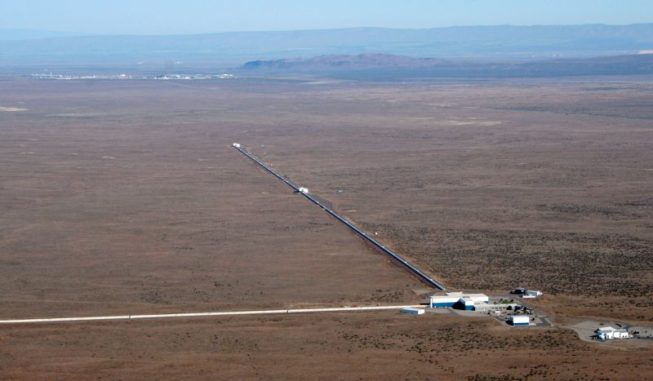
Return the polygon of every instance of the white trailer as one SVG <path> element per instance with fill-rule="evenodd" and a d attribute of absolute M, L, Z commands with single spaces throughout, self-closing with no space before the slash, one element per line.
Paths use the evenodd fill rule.
<path fill-rule="evenodd" d="M 608 326 L 609 327 L 602 327 L 595 330 L 596 337 L 600 340 L 605 341 L 605 340 L 622 339 L 627 339 L 631 338 L 629 332 L 625 329 L 616 329 L 612 327 Z"/>

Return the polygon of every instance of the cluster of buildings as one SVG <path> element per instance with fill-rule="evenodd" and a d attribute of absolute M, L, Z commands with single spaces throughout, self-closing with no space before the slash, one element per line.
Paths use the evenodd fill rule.
<path fill-rule="evenodd" d="M 490 303 L 490 299 L 486 294 L 478 293 L 450 292 L 443 295 L 431 295 L 429 302 L 429 308 L 450 308 L 469 311 L 488 312 L 506 310 L 515 310 L 519 305 L 515 303 L 506 303 L 496 304 Z M 519 295 L 523 298 L 535 298 L 543 295 L 542 291 L 532 290 L 528 290 L 524 288 L 517 288 L 510 293 Z"/>
<path fill-rule="evenodd" d="M 31 74 L 31 78 L 46 80 L 224 80 L 235 79 L 235 75 L 226 73 L 222 74 L 178 74 L 146 75 L 116 74 L 79 74 L 77 75 L 67 74 L 41 73 Z"/>
<path fill-rule="evenodd" d="M 546 323 L 541 317 L 533 316 L 533 312 L 529 307 L 515 303 L 513 299 L 498 299 L 492 300 L 488 295 L 480 293 L 449 292 L 444 294 L 430 295 L 428 302 L 428 308 L 406 307 L 401 309 L 402 314 L 418 316 L 424 314 L 430 309 L 452 309 L 464 311 L 471 311 L 493 315 L 498 319 L 516 327 L 522 326 L 526 327 Z M 617 324 L 618 328 L 607 326 L 596 329 L 592 338 L 603 341 L 629 339 L 640 336 L 638 331 L 631 332 Z M 541 291 L 518 288 L 511 291 L 512 295 L 518 295 L 524 298 L 536 298 L 544 295 Z"/>
<path fill-rule="evenodd" d="M 64 74 L 42 73 L 32 74 L 31 77 L 35 79 L 50 80 L 114 80 L 137 79 L 141 79 L 132 75 L 124 74 L 84 74 L 76 75 Z"/>
<path fill-rule="evenodd" d="M 535 325 L 539 318 L 532 316 L 533 312 L 530 308 L 514 302 L 514 300 L 501 299 L 492 301 L 488 295 L 480 293 L 450 292 L 444 294 L 430 295 L 428 305 L 429 309 L 454 309 L 458 310 L 492 314 L 513 326 L 528 326 Z M 616 328 L 609 326 L 597 328 L 594 332 L 593 338 L 603 341 L 621 339 L 629 339 L 637 336 L 638 332 L 631 334 L 628 329 L 620 327 Z M 541 291 L 518 288 L 511 291 L 511 294 L 520 296 L 523 298 L 536 298 L 544 295 Z M 421 315 L 426 312 L 424 309 L 407 307 L 401 310 L 402 314 L 417 315 Z"/>
<path fill-rule="evenodd" d="M 223 79 L 234 79 L 235 76 L 231 74 L 220 74 L 216 75 L 204 74 L 165 74 L 163 75 L 159 75 L 154 77 L 153 79 L 158 80 L 202 80 Z"/>
<path fill-rule="evenodd" d="M 429 299 L 429 307 L 435 309 L 447 308 L 468 311 L 473 311 L 483 313 L 491 313 L 500 314 L 504 312 L 512 312 L 508 319 L 508 323 L 514 326 L 528 326 L 531 322 L 531 317 L 527 314 L 521 314 L 519 313 L 525 311 L 524 307 L 510 301 L 503 301 L 499 303 L 493 303 L 487 295 L 480 293 L 449 292 L 444 295 L 432 295 Z"/>

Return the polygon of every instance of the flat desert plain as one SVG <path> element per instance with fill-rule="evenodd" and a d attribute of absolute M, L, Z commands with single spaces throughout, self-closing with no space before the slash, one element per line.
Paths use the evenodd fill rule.
<path fill-rule="evenodd" d="M 0 81 L 0 107 L 13 112 L 0 112 L 0 317 L 4 319 L 331 306 L 421 303 L 428 294 L 426 286 L 230 147 L 236 141 L 306 188 L 451 288 L 498 293 L 520 285 L 545 291 L 545 297 L 533 303 L 552 318 L 555 326 L 515 330 L 489 318 L 465 318 L 445 313 L 412 318 L 393 312 L 357 313 L 0 327 L 0 374 L 6 379 L 86 380 L 91 379 L 458 379 L 481 380 L 544 379 L 640 379 L 653 376 L 653 348 L 635 341 L 605 345 L 582 341 L 564 325 L 579 319 L 612 319 L 642 326 L 653 322 L 653 78 L 590 78 L 557 80 L 441 81 L 398 83 L 317 82 L 302 80 L 165 81 Z"/>

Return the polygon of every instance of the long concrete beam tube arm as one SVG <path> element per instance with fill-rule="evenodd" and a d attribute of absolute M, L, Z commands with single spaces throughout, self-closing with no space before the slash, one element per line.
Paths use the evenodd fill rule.
<path fill-rule="evenodd" d="M 365 240 L 398 262 L 421 280 L 431 286 L 440 290 L 446 290 L 445 286 L 422 271 L 417 267 L 386 246 L 358 227 L 353 223 L 340 215 L 316 198 L 312 196 L 307 188 L 299 186 L 269 166 L 238 143 L 233 143 L 232 147 L 257 164 L 267 172 L 271 174 L 283 182 L 290 187 L 296 192 L 300 193 L 306 198 L 345 225 Z"/>

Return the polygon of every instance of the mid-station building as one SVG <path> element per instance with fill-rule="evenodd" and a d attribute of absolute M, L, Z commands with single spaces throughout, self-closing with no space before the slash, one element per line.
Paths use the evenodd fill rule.
<path fill-rule="evenodd" d="M 433 295 L 430 297 L 429 306 L 432 308 L 451 308 L 470 311 L 475 311 L 478 305 L 489 304 L 489 297 L 484 294 L 469 294 L 461 292 L 450 292 L 445 295 Z"/>

